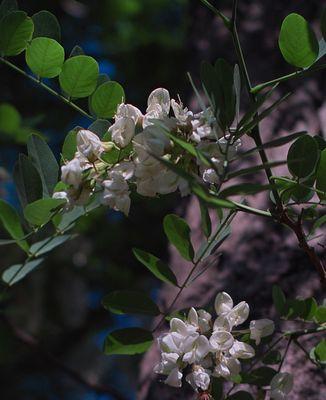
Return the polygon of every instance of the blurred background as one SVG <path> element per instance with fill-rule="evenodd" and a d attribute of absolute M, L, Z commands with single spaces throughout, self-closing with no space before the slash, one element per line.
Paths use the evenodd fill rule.
<path fill-rule="evenodd" d="M 121 399 L 135 399 L 139 381 L 140 367 L 138 357 L 107 357 L 102 354 L 103 342 L 107 333 L 114 329 L 130 326 L 150 326 L 151 321 L 135 317 L 113 316 L 101 307 L 101 298 L 112 289 L 134 288 L 148 290 L 154 299 L 162 297 L 162 290 L 158 284 L 132 256 L 132 247 L 140 247 L 168 261 L 170 254 L 161 224 L 164 215 L 176 209 L 192 218 L 199 212 L 188 201 L 174 195 L 148 200 L 134 195 L 129 219 L 112 210 L 102 209 L 79 221 L 76 231 L 78 235 L 74 240 L 56 250 L 39 269 L 8 292 L 4 306 L 15 322 L 16 339 L 11 327 L 0 322 L 0 398 L 4 400 L 78 400 L 106 400 L 118 398 L 115 389 L 121 394 Z M 167 87 L 174 98 L 179 94 L 186 104 L 193 103 L 191 88 L 185 73 L 190 70 L 197 82 L 200 60 L 214 61 L 219 55 L 234 61 L 231 41 L 220 22 L 196 0 L 99 0 L 87 1 L 65 0 L 20 0 L 20 8 L 31 15 L 44 8 L 56 15 L 62 28 L 62 43 L 68 56 L 74 45 L 79 45 L 99 62 L 100 70 L 123 85 L 129 103 L 135 104 L 144 111 L 148 94 L 157 87 Z M 65 135 L 76 125 L 88 126 L 89 122 L 72 109 L 5 66 L 0 64 L 0 105 L 13 106 L 19 114 L 21 129 L 13 135 L 0 133 L 0 196 L 18 208 L 19 204 L 11 176 L 14 164 L 20 152 L 25 152 L 24 142 L 31 128 L 44 134 L 58 158 Z M 293 11 L 301 12 L 309 21 L 316 22 L 322 6 L 319 0 L 283 2 L 278 0 L 268 1 L 245 0 L 240 2 L 241 31 L 245 33 L 244 44 L 246 52 L 250 56 L 249 67 L 257 82 L 270 79 L 291 69 L 281 59 L 276 45 L 279 27 L 285 15 Z M 291 106 L 290 113 L 278 115 L 271 128 L 271 134 L 279 132 L 281 122 L 291 129 L 300 117 L 319 135 L 325 128 L 325 103 L 322 95 L 326 77 L 319 74 L 316 80 L 306 80 L 298 101 Z M 15 246 L 0 247 L 1 269 L 21 261 L 23 256 Z M 16 338 L 28 332 L 40 342 L 36 345 L 29 337 L 25 338 L 29 345 Z M 221 0 L 215 3 L 228 14 L 231 1 Z M 4 113 L 0 113 L 0 129 L 5 124 Z M 281 276 L 293 273 L 291 260 L 288 273 L 282 270 Z M 244 276 L 240 274 L 233 280 L 239 285 Z M 248 259 L 248 248 L 241 248 L 244 258 Z M 15 62 L 24 66 L 23 59 L 17 56 Z M 290 260 L 285 249 L 282 260 Z M 303 274 L 301 279 L 307 282 L 308 276 Z M 292 88 L 289 82 L 282 90 Z M 244 267 L 238 259 L 235 265 Z M 292 255 L 298 263 L 298 254 Z M 150 393 L 147 399 L 155 399 Z M 85 385 L 84 378 L 91 384 Z"/>

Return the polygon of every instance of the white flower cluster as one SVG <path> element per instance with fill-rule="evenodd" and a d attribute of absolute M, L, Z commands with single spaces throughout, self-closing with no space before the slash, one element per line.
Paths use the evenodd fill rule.
<path fill-rule="evenodd" d="M 217 124 L 216 119 L 209 108 L 197 114 L 192 113 L 179 102 L 170 98 L 170 94 L 166 89 L 158 88 L 151 93 L 148 99 L 148 105 L 144 116 L 139 109 L 130 104 L 120 104 L 115 115 L 113 124 L 106 133 L 107 141 L 103 141 L 94 133 L 88 130 L 79 130 L 77 134 L 77 150 L 73 159 L 62 166 L 61 175 L 61 181 L 68 186 L 64 191 L 55 193 L 53 197 L 66 199 L 68 203 L 67 208 L 77 205 L 82 205 L 87 203 L 91 194 L 97 189 L 102 192 L 102 202 L 112 208 L 128 214 L 130 206 L 130 189 L 134 186 L 139 194 L 150 197 L 171 193 L 179 189 L 182 195 L 187 195 L 189 191 L 187 182 L 161 163 L 158 158 L 165 158 L 176 164 L 183 160 L 184 150 L 176 148 L 162 127 L 162 123 L 172 133 L 193 144 L 211 160 L 211 166 L 203 165 L 202 161 L 196 159 L 188 160 L 187 164 L 188 172 L 193 174 L 199 171 L 202 179 L 209 184 L 216 184 L 219 180 L 219 175 L 223 170 L 224 161 L 228 158 L 233 157 L 240 142 L 231 143 L 230 136 L 223 136 Z M 106 161 L 106 156 L 111 152 L 124 154 L 118 162 L 111 164 Z M 170 116 L 171 107 L 174 115 Z M 131 146 L 130 150 L 126 151 L 127 146 Z"/>
<path fill-rule="evenodd" d="M 249 305 L 243 301 L 234 306 L 233 301 L 229 294 L 222 292 L 216 295 L 215 304 L 214 304 L 217 317 L 214 322 L 211 315 L 203 309 L 197 311 L 191 308 L 185 321 L 177 318 L 171 319 L 169 332 L 162 335 L 158 340 L 161 356 L 161 361 L 155 368 L 155 372 L 167 376 L 165 383 L 174 387 L 181 387 L 184 374 L 186 381 L 197 391 L 201 392 L 209 389 L 211 377 L 222 377 L 229 380 L 241 371 L 240 359 L 248 359 L 254 357 L 255 351 L 253 347 L 247 343 L 238 340 L 235 338 L 249 331 L 251 337 L 258 345 L 262 337 L 271 335 L 275 329 L 273 321 L 266 319 L 251 321 L 249 330 L 237 331 L 233 329 L 246 321 L 249 314 Z"/>

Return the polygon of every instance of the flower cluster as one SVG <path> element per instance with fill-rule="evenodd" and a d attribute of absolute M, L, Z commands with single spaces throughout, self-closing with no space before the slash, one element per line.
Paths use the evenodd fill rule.
<path fill-rule="evenodd" d="M 247 332 L 250 333 L 250 337 L 258 345 L 262 337 L 271 335 L 275 329 L 273 321 L 266 319 L 251 321 L 249 329 L 238 331 L 233 329 L 246 321 L 249 315 L 249 305 L 243 301 L 234 306 L 232 298 L 226 292 L 220 292 L 216 297 L 214 305 L 217 317 L 213 322 L 211 314 L 204 310 L 191 308 L 185 321 L 177 318 L 171 319 L 169 332 L 164 334 L 158 339 L 161 356 L 160 362 L 155 368 L 155 372 L 166 376 L 165 383 L 174 387 L 181 387 L 185 374 L 185 380 L 198 392 L 208 391 L 210 385 L 211 377 L 220 377 L 230 380 L 241 371 L 240 359 L 248 359 L 254 357 L 255 351 L 251 345 L 236 338 Z"/>
<path fill-rule="evenodd" d="M 158 88 L 151 93 L 148 99 L 148 105 L 145 114 L 131 104 L 120 104 L 114 117 L 114 122 L 102 138 L 89 130 L 82 129 L 78 131 L 76 140 L 77 148 L 73 159 L 64 163 L 61 170 L 61 180 L 66 186 L 64 190 L 54 194 L 54 198 L 62 198 L 67 200 L 67 210 L 75 205 L 85 205 L 93 193 L 100 192 L 102 203 L 114 209 L 128 214 L 130 207 L 130 194 L 133 187 L 141 195 L 151 197 L 171 193 L 179 189 L 182 195 L 187 195 L 189 191 L 187 182 L 162 163 L 160 157 L 182 166 L 189 173 L 199 175 L 202 180 L 208 184 L 216 184 L 223 170 L 224 160 L 233 157 L 240 143 L 239 140 L 232 142 L 231 137 L 224 134 L 220 129 L 212 110 L 208 108 L 196 114 L 183 107 L 182 103 L 170 98 L 170 94 L 166 89 Z M 175 145 L 165 132 L 170 132 L 186 141 L 191 143 L 211 161 L 209 166 L 201 160 L 190 156 L 182 148 Z"/>

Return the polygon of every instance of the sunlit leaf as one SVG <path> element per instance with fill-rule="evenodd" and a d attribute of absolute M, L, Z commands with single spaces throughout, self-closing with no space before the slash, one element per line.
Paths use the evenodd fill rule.
<path fill-rule="evenodd" d="M 123 88 L 119 83 L 113 81 L 109 81 L 100 85 L 93 94 L 91 98 L 91 106 L 94 113 L 100 118 L 112 118 L 116 112 L 118 106 L 123 102 L 125 98 L 125 94 Z"/>
<path fill-rule="evenodd" d="M 141 328 L 125 328 L 127 329 L 122 329 L 111 332 L 107 337 L 105 341 L 104 350 L 105 354 L 110 355 L 116 354 L 125 355 L 129 355 L 140 354 L 146 352 L 151 346 L 153 342 L 153 338 L 151 332 L 148 331 Z"/>

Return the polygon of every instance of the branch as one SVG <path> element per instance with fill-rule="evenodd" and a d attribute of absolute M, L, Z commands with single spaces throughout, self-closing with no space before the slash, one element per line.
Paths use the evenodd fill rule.
<path fill-rule="evenodd" d="M 53 355 L 42 347 L 39 343 L 33 336 L 17 327 L 12 324 L 7 317 L 6 319 L 2 314 L 1 318 L 6 324 L 10 329 L 14 337 L 20 342 L 31 349 L 35 351 L 47 361 L 55 367 L 63 372 L 72 379 L 91 390 L 95 391 L 97 393 L 103 393 L 108 394 L 112 396 L 117 400 L 126 400 L 128 399 L 113 387 L 108 385 L 103 385 L 93 381 L 88 380 L 76 371 L 72 369 L 63 363 Z"/>
<path fill-rule="evenodd" d="M 82 115 L 94 121 L 94 117 L 82 109 L 76 104 L 69 99 L 68 99 L 57 92 L 44 83 L 33 76 L 28 74 L 23 70 L 4 58 L 0 57 L 1 62 L 22 75 L 26 77 L 44 89 L 70 106 L 77 111 Z"/>
<path fill-rule="evenodd" d="M 261 90 L 265 88 L 273 85 L 280 82 L 284 82 L 292 79 L 297 78 L 303 77 L 309 75 L 309 74 L 326 68 L 326 64 L 325 63 L 323 64 L 318 64 L 320 65 L 313 66 L 308 69 L 296 71 L 287 75 L 282 76 L 272 80 L 260 84 L 252 88 L 251 91 L 252 94 L 256 94 L 260 92 Z"/>
<path fill-rule="evenodd" d="M 230 29 L 230 19 L 227 17 L 215 7 L 207 0 L 200 0 L 202 3 L 216 15 L 220 18 L 221 18 L 223 22 L 227 29 Z"/>

